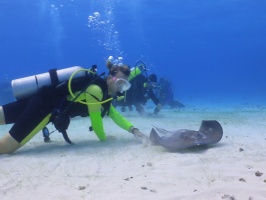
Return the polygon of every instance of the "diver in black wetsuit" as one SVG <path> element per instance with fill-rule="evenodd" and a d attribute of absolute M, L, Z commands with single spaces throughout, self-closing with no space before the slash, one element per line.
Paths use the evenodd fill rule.
<path fill-rule="evenodd" d="M 157 76 L 154 74 L 149 75 L 148 77 L 141 74 L 140 74 L 130 81 L 131 85 L 131 87 L 126 93 L 126 99 L 124 103 L 124 106 L 128 106 L 131 110 L 134 105 L 137 111 L 137 112 L 141 114 L 141 115 L 145 114 L 144 106 L 147 102 L 147 101 L 151 99 L 156 106 L 154 110 L 153 114 L 158 114 L 160 111 L 162 106 L 161 106 L 160 102 L 156 96 L 153 91 L 156 87 L 157 80 Z"/>
<path fill-rule="evenodd" d="M 171 81 L 164 76 L 165 77 L 161 77 L 157 86 L 158 96 L 159 101 L 161 102 L 162 106 L 168 105 L 172 108 L 181 108 L 185 107 L 185 105 L 178 101 L 174 99 L 174 95 L 172 87 L 172 85 Z"/>
<path fill-rule="evenodd" d="M 64 133 L 60 130 L 66 130 L 70 121 L 70 118 L 77 116 L 90 116 L 92 127 L 95 133 L 100 140 L 105 140 L 106 138 L 102 118 L 102 111 L 105 110 L 109 117 L 121 128 L 130 132 L 135 136 L 143 141 L 148 138 L 136 128 L 120 114 L 111 104 L 112 97 L 118 92 L 126 91 L 130 86 L 127 80 L 130 73 L 129 67 L 125 65 L 121 66 L 116 66 L 111 63 L 106 63 L 109 70 L 109 73 L 107 79 L 98 78 L 91 81 L 85 77 L 81 79 L 73 80 L 72 91 L 75 92 L 75 95 L 64 87 L 58 87 L 58 85 L 50 87 L 42 87 L 39 92 L 28 97 L 0 106 L 0 125 L 13 124 L 10 130 L 0 140 L 0 154 L 5 154 L 12 153 L 24 145 L 50 122 L 53 122 L 58 131 Z M 58 116 L 57 114 L 58 109 L 60 111 Z M 59 116 L 62 119 L 56 120 Z M 49 79 L 52 78 L 51 73 Z M 76 93 L 80 94 L 78 97 Z M 62 113 L 65 115 L 60 115 Z"/>

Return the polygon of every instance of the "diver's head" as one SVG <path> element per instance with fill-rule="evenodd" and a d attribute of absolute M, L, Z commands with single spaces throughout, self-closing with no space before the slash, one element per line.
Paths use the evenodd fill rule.
<path fill-rule="evenodd" d="M 150 87 L 155 88 L 157 85 L 157 76 L 154 74 L 150 74 L 148 78 L 148 82 Z"/>
<path fill-rule="evenodd" d="M 150 74 L 149 77 L 149 81 L 157 83 L 157 78 L 156 74 Z"/>
<path fill-rule="evenodd" d="M 128 78 L 130 74 L 130 67 L 127 65 L 113 65 L 109 67 L 108 66 L 109 71 L 107 79 L 108 91 L 109 94 L 114 95 L 118 92 L 122 92 L 127 90 L 129 89 L 131 85 L 128 81 Z"/>
<path fill-rule="evenodd" d="M 96 73 L 97 71 L 97 65 L 92 65 L 91 70 L 92 72 Z"/>

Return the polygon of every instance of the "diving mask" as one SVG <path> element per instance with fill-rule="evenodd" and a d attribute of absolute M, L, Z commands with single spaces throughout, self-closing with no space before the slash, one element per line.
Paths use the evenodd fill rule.
<path fill-rule="evenodd" d="M 117 91 L 122 92 L 127 91 L 131 86 L 131 84 L 126 79 L 120 78 L 116 78 L 115 82 L 115 86 Z"/>

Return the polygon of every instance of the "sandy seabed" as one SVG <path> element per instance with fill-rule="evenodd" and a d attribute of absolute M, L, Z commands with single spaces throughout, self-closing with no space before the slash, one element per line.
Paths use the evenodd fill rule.
<path fill-rule="evenodd" d="M 76 144 L 70 145 L 66 143 L 60 133 L 54 132 L 51 136 L 52 143 L 44 143 L 42 134 L 37 134 L 30 142 L 13 154 L 0 156 L 0 200 L 12 200 L 16 199 L 25 200 L 33 199 L 58 200 L 101 199 L 164 200 L 214 200 L 218 199 L 231 200 L 261 200 L 266 199 L 266 107 L 242 106 L 243 107 L 219 108 L 202 108 L 189 107 L 179 110 L 163 109 L 159 116 L 147 117 L 140 117 L 136 112 L 127 112 L 122 114 L 148 136 L 153 125 L 169 130 L 188 129 L 198 130 L 202 120 L 217 120 L 222 125 L 224 132 L 223 138 L 219 143 L 205 147 L 199 147 L 176 151 L 169 151 L 162 146 L 143 145 L 131 134 L 119 128 L 108 118 L 104 118 L 104 126 L 108 137 L 107 141 L 99 142 L 94 133 L 88 131 L 90 124 L 89 118 L 79 118 L 72 120 L 68 131 L 70 139 Z M 10 125 L 0 127 L 0 136 L 4 135 L 9 129 Z M 50 131 L 54 130 L 53 125 L 48 125 Z"/>

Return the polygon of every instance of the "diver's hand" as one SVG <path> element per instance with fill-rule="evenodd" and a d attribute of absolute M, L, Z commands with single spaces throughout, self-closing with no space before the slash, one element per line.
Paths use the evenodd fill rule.
<path fill-rule="evenodd" d="M 153 114 L 156 115 L 159 113 L 162 107 L 163 106 L 159 103 L 158 103 L 155 109 Z"/>
<path fill-rule="evenodd" d="M 148 136 L 147 136 L 141 132 L 136 128 L 132 128 L 132 131 L 131 131 L 134 136 L 139 140 L 140 140 L 143 145 L 146 146 L 148 145 L 150 141 Z"/>

